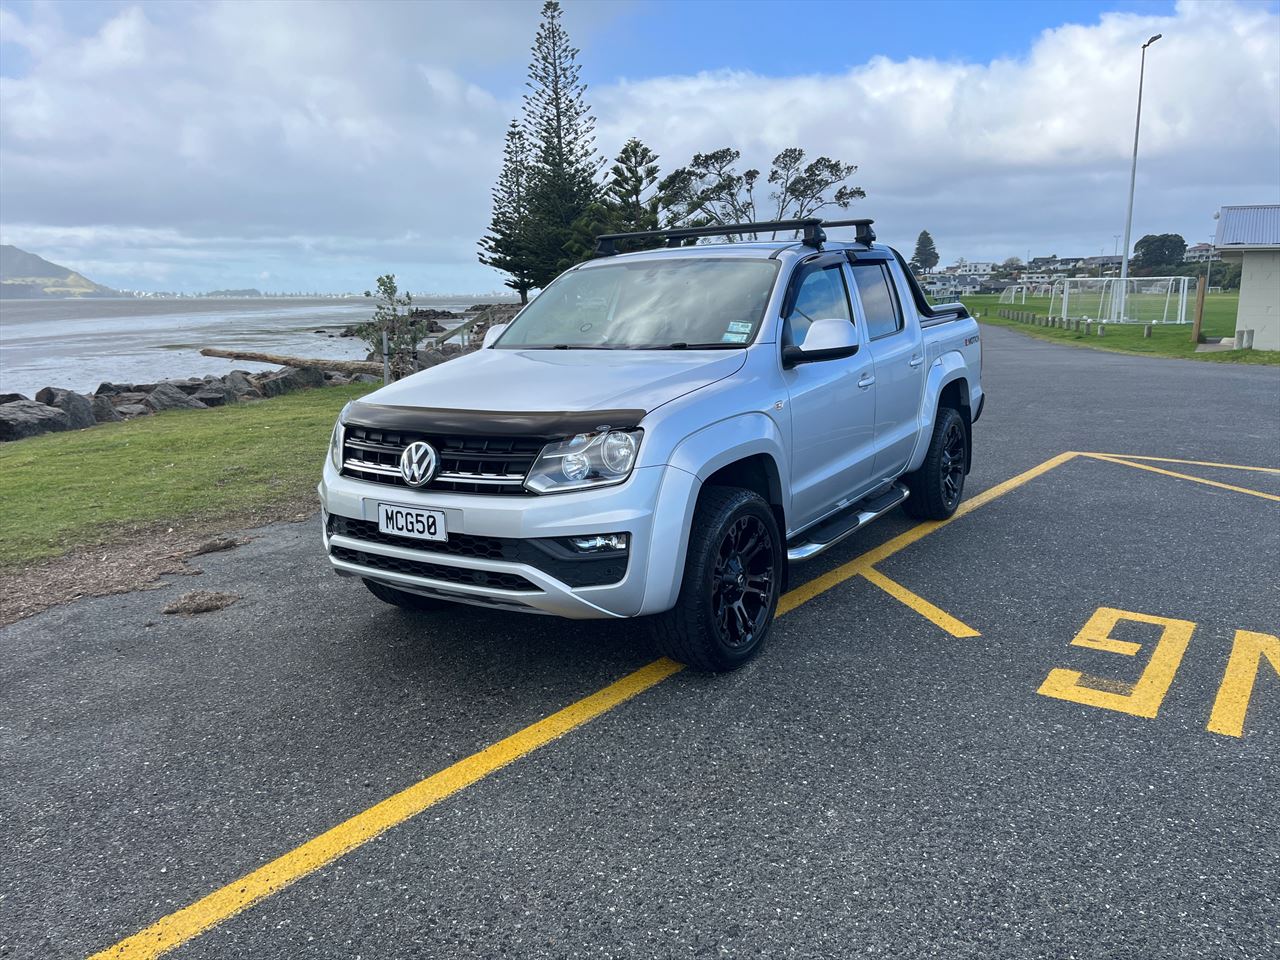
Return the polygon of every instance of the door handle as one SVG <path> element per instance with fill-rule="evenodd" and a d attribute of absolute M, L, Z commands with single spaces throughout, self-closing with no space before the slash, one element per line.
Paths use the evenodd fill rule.
<path fill-rule="evenodd" d="M 923 356 L 917 355 L 912 357 L 909 361 L 909 366 L 913 368 L 919 367 L 923 362 Z"/>
<path fill-rule="evenodd" d="M 863 374 L 857 383 L 857 386 L 862 389 L 867 389 L 876 382 L 875 376 L 870 374 Z"/>

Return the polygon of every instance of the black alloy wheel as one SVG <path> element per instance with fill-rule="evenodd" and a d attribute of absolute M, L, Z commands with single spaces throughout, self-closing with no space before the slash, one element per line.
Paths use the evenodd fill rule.
<path fill-rule="evenodd" d="M 970 458 L 970 433 L 964 417 L 954 408 L 943 407 L 938 409 L 928 451 L 920 468 L 904 477 L 911 494 L 903 506 L 908 515 L 919 519 L 943 520 L 953 516 L 961 501 Z"/>
<path fill-rule="evenodd" d="M 949 420 L 943 437 L 940 474 L 941 494 L 943 503 L 948 511 L 953 511 L 958 506 L 963 489 L 967 455 L 964 423 L 957 417 Z"/>
<path fill-rule="evenodd" d="M 734 649 L 750 646 L 766 623 L 771 612 L 777 574 L 771 533 L 762 520 L 755 515 L 744 515 L 733 522 L 720 544 L 713 569 L 712 604 L 715 621 L 722 644 Z"/>
<path fill-rule="evenodd" d="M 669 657 L 703 671 L 720 672 L 736 669 L 755 657 L 765 645 L 785 580 L 786 559 L 780 527 L 772 506 L 755 491 L 740 488 L 711 486 L 703 489 L 692 522 L 679 595 L 672 609 L 648 618 L 650 630 L 658 648 Z"/>

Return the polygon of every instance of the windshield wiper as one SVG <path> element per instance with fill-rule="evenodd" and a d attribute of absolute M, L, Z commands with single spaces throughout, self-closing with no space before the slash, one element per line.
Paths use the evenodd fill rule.
<path fill-rule="evenodd" d="M 702 343 L 690 343 L 683 341 L 679 341 L 670 343 L 658 349 L 712 349 L 745 348 L 746 343 L 727 343 L 722 341 Z M 653 349 L 653 347 L 641 347 L 636 349 Z"/>

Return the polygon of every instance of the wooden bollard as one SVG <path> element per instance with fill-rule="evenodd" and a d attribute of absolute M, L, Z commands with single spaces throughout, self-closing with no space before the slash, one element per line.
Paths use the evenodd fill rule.
<path fill-rule="evenodd" d="M 1085 327 L 1084 331 L 1086 336 L 1090 335 L 1092 332 L 1092 322 L 1085 320 Z"/>
<path fill-rule="evenodd" d="M 1098 325 L 1097 334 L 1100 338 L 1104 335 L 1105 328 L 1105 324 L 1100 322 Z"/>
<path fill-rule="evenodd" d="M 1149 339 L 1152 335 L 1152 324 L 1145 324 L 1143 330 L 1143 337 Z"/>

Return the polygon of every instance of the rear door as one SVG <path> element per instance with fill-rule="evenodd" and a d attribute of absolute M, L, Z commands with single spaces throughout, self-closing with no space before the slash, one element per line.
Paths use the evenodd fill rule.
<path fill-rule="evenodd" d="M 864 259 L 861 255 L 851 265 L 862 319 L 869 344 L 867 353 L 874 363 L 876 399 L 874 476 L 877 481 L 895 477 L 904 471 L 913 451 L 919 429 L 920 403 L 926 367 L 921 331 L 915 315 L 907 316 L 897 291 L 893 265 L 887 260 Z"/>
<path fill-rule="evenodd" d="M 869 485 L 874 457 L 875 398 L 873 364 L 864 346 L 853 357 L 800 364 L 782 372 L 790 394 L 792 433 L 792 513 L 795 528 L 810 524 L 852 499 Z M 838 318 L 854 323 L 843 258 L 834 254 L 799 266 L 793 276 L 784 308 L 782 343 L 802 346 L 810 325 L 819 319 Z"/>

